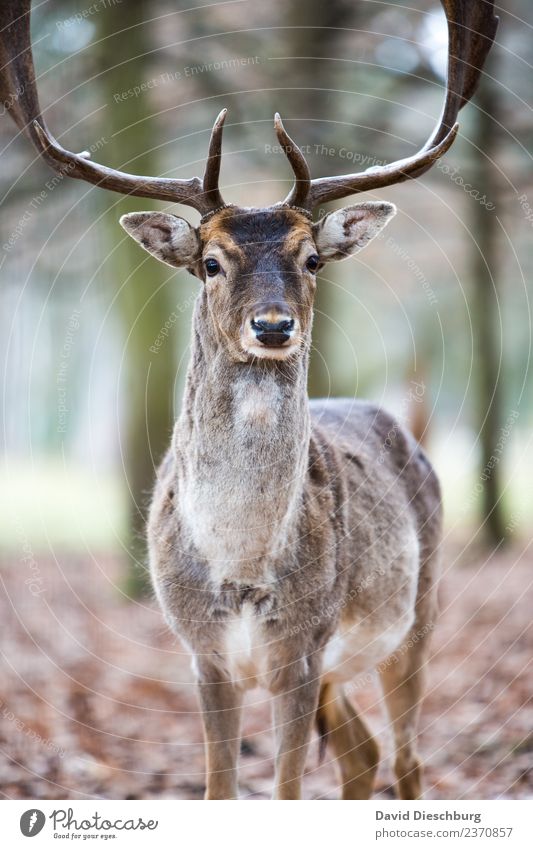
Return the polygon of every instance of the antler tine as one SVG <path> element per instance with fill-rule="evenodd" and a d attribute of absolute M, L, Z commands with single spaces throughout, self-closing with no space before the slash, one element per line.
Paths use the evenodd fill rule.
<path fill-rule="evenodd" d="M 218 189 L 214 191 L 212 182 L 206 193 L 202 181 L 197 177 L 186 179 L 167 179 L 125 173 L 90 161 L 87 153 L 75 154 L 63 148 L 50 133 L 42 116 L 38 99 L 30 37 L 30 16 L 31 0 L 0 0 L 0 97 L 19 128 L 31 140 L 38 152 L 56 172 L 120 193 L 180 203 L 193 207 L 204 215 L 223 203 Z M 218 177 L 220 151 L 216 152 L 217 138 L 221 133 L 221 115 L 213 131 L 209 154 L 215 164 L 213 172 Z M 209 164 L 205 175 L 210 172 Z"/>
<path fill-rule="evenodd" d="M 310 170 L 303 154 L 300 149 L 287 133 L 284 127 L 279 113 L 275 113 L 274 122 L 277 137 L 280 144 L 290 163 L 295 176 L 295 182 L 293 187 L 285 202 L 292 206 L 305 207 L 311 184 Z"/>
<path fill-rule="evenodd" d="M 478 84 L 486 57 L 492 45 L 498 24 L 498 18 L 494 16 L 494 0 L 441 0 L 447 18 L 449 38 L 446 99 L 442 113 L 436 128 L 427 142 L 416 154 L 388 165 L 370 168 L 363 172 L 335 177 L 312 179 L 307 197 L 299 204 L 310 210 L 320 204 L 354 194 L 391 185 L 421 176 L 447 151 L 455 139 L 458 128 L 456 121 L 459 111 L 471 98 Z M 292 203 L 292 194 L 285 200 Z"/>
<path fill-rule="evenodd" d="M 211 134 L 205 171 L 203 179 L 203 189 L 204 197 L 213 210 L 225 204 L 219 189 L 219 179 L 221 163 L 222 141 L 224 123 L 227 115 L 227 109 L 223 109 L 216 118 Z"/>

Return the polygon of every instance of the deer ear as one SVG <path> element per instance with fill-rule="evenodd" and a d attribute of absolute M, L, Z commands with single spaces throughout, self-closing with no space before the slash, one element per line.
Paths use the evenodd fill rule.
<path fill-rule="evenodd" d="M 396 207 L 392 204 L 380 202 L 365 202 L 330 213 L 318 221 L 313 227 L 314 236 L 320 258 L 322 262 L 341 260 L 353 255 L 364 247 L 379 233 L 396 213 Z"/>
<path fill-rule="evenodd" d="M 198 258 L 200 251 L 200 244 L 197 232 L 186 220 L 169 214 L 156 212 L 137 212 L 124 215 L 120 218 L 120 224 L 129 235 L 133 238 L 147 251 L 161 261 L 174 267 L 192 266 Z"/>

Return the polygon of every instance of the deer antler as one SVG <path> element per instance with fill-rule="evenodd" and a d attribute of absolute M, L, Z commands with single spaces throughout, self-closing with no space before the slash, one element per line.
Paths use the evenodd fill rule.
<path fill-rule="evenodd" d="M 31 0 L 0 0 L 0 98 L 20 129 L 32 142 L 38 152 L 56 171 L 118 193 L 178 202 L 193 207 L 204 215 L 223 205 L 223 200 L 218 188 L 220 166 L 222 133 L 226 110 L 222 111 L 217 118 L 211 134 L 208 159 L 203 180 L 196 177 L 187 180 L 159 178 L 129 174 L 90 161 L 88 153 L 76 154 L 66 150 L 51 135 L 42 116 L 38 98 L 30 37 L 30 16 Z"/>
<path fill-rule="evenodd" d="M 303 154 L 299 148 L 286 132 L 279 113 L 276 113 L 274 119 L 276 132 L 278 140 L 292 167 L 295 177 L 295 184 L 291 193 L 290 205 L 304 208 L 307 199 L 311 185 L 311 181 L 310 170 Z"/>
<path fill-rule="evenodd" d="M 171 201 L 191 206 L 205 215 L 225 205 L 218 187 L 221 158 L 222 133 L 227 110 L 219 114 L 212 130 L 204 179 L 196 177 L 185 180 L 160 178 L 128 174 L 90 161 L 88 153 L 76 154 L 66 150 L 56 141 L 47 128 L 39 107 L 30 39 L 30 14 L 31 0 L 0 0 L 0 97 L 20 129 L 28 136 L 41 156 L 57 171 L 119 193 Z M 441 0 L 447 17 L 449 36 L 447 90 L 442 115 L 430 139 L 416 154 L 388 165 L 372 168 L 360 173 L 311 180 L 308 165 L 301 151 L 285 131 L 279 114 L 275 115 L 275 127 L 279 142 L 288 158 L 295 175 L 295 185 L 283 203 L 310 211 L 317 205 L 354 194 L 390 185 L 422 175 L 448 150 L 455 138 L 458 128 L 456 121 L 460 109 L 470 100 L 478 84 L 484 62 L 493 42 L 498 23 L 492 0 Z"/>
<path fill-rule="evenodd" d="M 289 159 L 295 174 L 295 185 L 283 203 L 302 207 L 310 211 L 319 204 L 354 194 L 387 186 L 421 176 L 450 148 L 459 129 L 456 120 L 460 109 L 470 100 L 476 89 L 486 57 L 492 45 L 499 20 L 494 14 L 494 0 L 441 0 L 445 11 L 448 25 L 448 60 L 446 97 L 442 113 L 436 128 L 424 146 L 413 155 L 384 166 L 375 167 L 359 173 L 310 180 L 306 194 L 303 193 L 304 180 L 301 162 L 303 155 L 292 141 Z"/>

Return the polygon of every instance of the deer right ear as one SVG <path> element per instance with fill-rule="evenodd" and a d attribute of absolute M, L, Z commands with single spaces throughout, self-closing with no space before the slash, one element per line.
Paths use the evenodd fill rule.
<path fill-rule="evenodd" d="M 186 220 L 167 213 L 153 212 L 137 212 L 124 215 L 120 218 L 120 224 L 129 235 L 133 238 L 148 252 L 166 264 L 180 268 L 194 265 L 200 254 L 200 243 L 197 232 Z"/>
<path fill-rule="evenodd" d="M 313 225 L 314 236 L 320 258 L 322 262 L 341 260 L 353 255 L 367 245 L 383 228 L 396 213 L 396 208 L 393 204 L 381 202 L 365 202 L 331 212 Z"/>

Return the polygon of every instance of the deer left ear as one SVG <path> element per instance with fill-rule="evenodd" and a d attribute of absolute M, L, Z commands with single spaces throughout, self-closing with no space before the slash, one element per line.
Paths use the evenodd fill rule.
<path fill-rule="evenodd" d="M 314 236 L 321 262 L 335 261 L 344 259 L 354 254 L 366 246 L 385 226 L 396 213 L 396 207 L 392 204 L 381 202 L 366 202 L 329 213 L 313 225 Z"/>
<path fill-rule="evenodd" d="M 124 230 L 146 250 L 162 262 L 177 268 L 192 266 L 199 256 L 200 248 L 197 232 L 187 221 L 174 215 L 158 212 L 136 212 L 123 215 L 120 219 L 120 223 Z"/>

